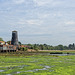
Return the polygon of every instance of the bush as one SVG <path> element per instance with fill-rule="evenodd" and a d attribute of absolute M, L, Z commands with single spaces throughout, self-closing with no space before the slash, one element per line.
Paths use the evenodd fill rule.
<path fill-rule="evenodd" d="M 38 48 L 33 49 L 37 51 L 38 51 Z"/>
<path fill-rule="evenodd" d="M 21 47 L 21 50 L 26 51 L 29 49 L 25 47 Z"/>

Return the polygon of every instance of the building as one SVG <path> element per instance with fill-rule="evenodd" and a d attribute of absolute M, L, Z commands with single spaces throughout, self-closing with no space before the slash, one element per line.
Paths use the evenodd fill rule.
<path fill-rule="evenodd" d="M 7 43 L 3 41 L 0 41 L 0 52 L 11 52 L 11 51 L 15 52 L 18 48 L 18 36 L 17 31 L 12 31 L 12 38 L 10 46 L 8 43 Z"/>
<path fill-rule="evenodd" d="M 11 51 L 15 52 L 16 50 L 16 46 L 10 45 L 0 45 L 0 52 L 11 52 Z"/>
<path fill-rule="evenodd" d="M 17 31 L 12 31 L 12 34 L 11 45 L 18 45 L 18 35 Z"/>
<path fill-rule="evenodd" d="M 4 41 L 0 41 L 0 45 L 8 45 L 8 43 Z"/>
<path fill-rule="evenodd" d="M 4 41 L 0 41 L 0 45 L 2 45 L 6 43 Z"/>

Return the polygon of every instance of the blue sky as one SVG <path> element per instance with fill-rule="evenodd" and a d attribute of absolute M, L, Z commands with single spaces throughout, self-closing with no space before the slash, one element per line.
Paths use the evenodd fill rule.
<path fill-rule="evenodd" d="M 6 41 L 11 40 L 11 35 L 13 30 L 17 30 L 18 32 L 18 34 L 19 38 L 18 36 L 19 41 L 20 41 L 25 44 L 30 43 L 34 44 L 35 43 L 44 44 L 44 43 L 52 45 L 56 45 L 60 44 L 67 45 L 71 43 L 75 43 L 75 1 L 73 0 L 0 0 L 0 37 L 1 37 Z"/>

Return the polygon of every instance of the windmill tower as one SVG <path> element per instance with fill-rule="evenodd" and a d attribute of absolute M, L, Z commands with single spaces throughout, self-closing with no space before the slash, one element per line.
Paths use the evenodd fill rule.
<path fill-rule="evenodd" d="M 12 31 L 12 34 L 11 45 L 18 45 L 18 35 L 17 31 Z"/>

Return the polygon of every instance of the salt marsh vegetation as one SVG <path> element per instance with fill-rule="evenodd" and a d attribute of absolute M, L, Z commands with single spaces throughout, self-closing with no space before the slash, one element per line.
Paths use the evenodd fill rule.
<path fill-rule="evenodd" d="M 74 75 L 75 73 L 75 55 L 65 56 L 58 56 L 44 55 L 32 55 L 30 56 L 0 56 L 0 75 Z"/>

